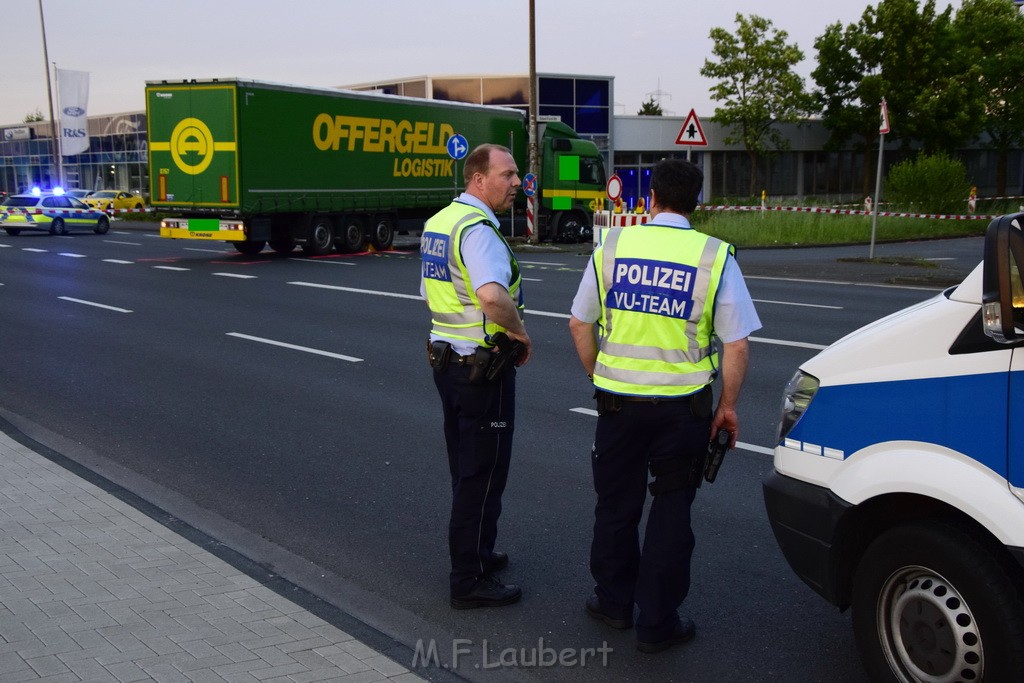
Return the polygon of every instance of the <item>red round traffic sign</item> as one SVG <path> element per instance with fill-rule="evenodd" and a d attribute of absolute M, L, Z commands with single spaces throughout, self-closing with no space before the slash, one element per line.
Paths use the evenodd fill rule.
<path fill-rule="evenodd" d="M 621 180 L 617 174 L 613 174 L 607 181 L 606 192 L 609 199 L 614 202 L 622 196 L 623 185 Z"/>

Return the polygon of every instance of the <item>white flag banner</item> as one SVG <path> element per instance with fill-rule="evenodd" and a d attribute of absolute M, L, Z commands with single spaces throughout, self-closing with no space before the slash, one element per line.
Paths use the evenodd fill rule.
<path fill-rule="evenodd" d="M 82 153 L 89 148 L 89 140 L 87 124 L 87 108 L 89 88 L 89 72 L 57 69 L 56 68 L 58 97 L 60 111 L 59 118 L 61 133 L 61 148 L 63 156 L 70 156 Z"/>

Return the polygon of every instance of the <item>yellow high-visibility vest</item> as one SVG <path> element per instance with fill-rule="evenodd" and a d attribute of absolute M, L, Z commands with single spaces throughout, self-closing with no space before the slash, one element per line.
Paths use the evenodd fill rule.
<path fill-rule="evenodd" d="M 617 394 L 659 397 L 685 396 L 697 392 L 715 379 L 719 357 L 712 341 L 714 301 L 731 245 L 691 229 L 649 224 L 639 227 L 611 228 L 593 255 L 601 304 L 600 337 L 593 381 L 597 388 Z"/>
<path fill-rule="evenodd" d="M 491 336 L 506 329 L 486 319 L 461 254 L 461 244 L 465 229 L 482 222 L 486 223 L 502 241 L 508 250 L 512 276 L 508 289 L 522 316 L 524 308 L 521 293 L 522 280 L 517 260 L 498 229 L 488 218 L 484 211 L 476 207 L 456 201 L 429 219 L 425 226 L 421 239 L 422 277 L 432 318 L 432 333 L 449 338 L 470 341 L 485 347 L 492 347 Z"/>

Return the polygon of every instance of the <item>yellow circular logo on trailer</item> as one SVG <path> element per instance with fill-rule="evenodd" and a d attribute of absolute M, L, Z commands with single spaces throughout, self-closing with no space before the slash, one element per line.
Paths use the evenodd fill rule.
<path fill-rule="evenodd" d="M 177 167 L 186 174 L 197 175 L 201 173 L 210 165 L 215 151 L 215 146 L 212 134 L 208 126 L 202 121 L 196 118 L 190 117 L 181 120 L 173 130 L 170 141 L 170 152 Z M 187 159 L 191 159 L 198 155 L 198 163 L 190 163 Z"/>

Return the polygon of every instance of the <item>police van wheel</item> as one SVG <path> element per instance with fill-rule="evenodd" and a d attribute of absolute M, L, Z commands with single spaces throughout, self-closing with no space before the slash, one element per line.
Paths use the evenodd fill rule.
<path fill-rule="evenodd" d="M 101 235 L 106 234 L 109 230 L 109 219 L 105 217 L 101 217 L 97 222 L 94 232 Z"/>
<path fill-rule="evenodd" d="M 1024 675 L 1024 603 L 1019 592 L 1020 571 L 990 547 L 962 529 L 938 522 L 921 522 L 898 527 L 883 534 L 870 545 L 860 561 L 853 581 L 852 618 L 855 636 L 871 681 L 942 681 L 1021 680 Z"/>
<path fill-rule="evenodd" d="M 5 228 L 5 232 L 9 235 L 11 236 L 15 236 L 20 235 L 21 231 L 21 229 L 15 228 Z"/>
<path fill-rule="evenodd" d="M 50 234 L 55 235 L 67 235 L 67 229 L 64 220 L 60 218 L 54 218 L 50 225 Z"/>

